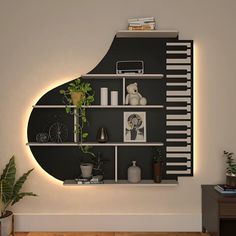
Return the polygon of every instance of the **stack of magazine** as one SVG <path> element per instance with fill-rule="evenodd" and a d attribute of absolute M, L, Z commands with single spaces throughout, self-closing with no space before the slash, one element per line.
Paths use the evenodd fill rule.
<path fill-rule="evenodd" d="M 236 196 L 236 187 L 232 187 L 224 184 L 219 184 L 214 187 L 216 191 L 217 191 L 222 194 L 235 194 Z"/>

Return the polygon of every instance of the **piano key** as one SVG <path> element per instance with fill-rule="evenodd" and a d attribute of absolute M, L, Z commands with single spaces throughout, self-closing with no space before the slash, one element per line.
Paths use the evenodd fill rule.
<path fill-rule="evenodd" d="M 166 145 L 169 147 L 186 147 L 186 146 L 190 144 L 184 141 L 182 142 L 168 142 L 167 140 Z"/>
<path fill-rule="evenodd" d="M 167 94 L 165 95 L 170 96 L 190 96 L 191 95 L 191 91 L 189 88 L 188 90 L 182 91 L 167 91 Z"/>
<path fill-rule="evenodd" d="M 178 170 L 180 171 L 172 170 L 167 170 L 166 173 L 170 175 L 172 174 L 181 175 L 187 175 L 191 174 L 191 169 L 187 169 L 186 171 L 182 171 Z"/>
<path fill-rule="evenodd" d="M 175 70 L 184 70 L 191 71 L 191 65 L 167 65 L 166 69 L 168 70 L 172 70 L 170 71 Z"/>
<path fill-rule="evenodd" d="M 182 157 L 178 158 L 166 158 L 166 162 L 169 163 L 179 163 L 177 162 L 181 163 L 185 163 L 189 161 L 190 161 L 192 160 Z"/>
<path fill-rule="evenodd" d="M 187 81 L 187 78 L 167 78 L 166 81 L 168 86 L 168 83 L 187 83 L 188 79 Z"/>
<path fill-rule="evenodd" d="M 166 115 L 166 119 L 171 120 L 175 120 L 176 118 L 176 120 L 180 119 L 187 120 L 191 119 L 191 114 L 189 113 L 186 115 Z"/>
<path fill-rule="evenodd" d="M 189 113 L 186 109 L 182 109 L 184 110 L 166 110 L 166 114 L 169 115 L 185 115 Z"/>
<path fill-rule="evenodd" d="M 171 74 L 166 74 L 166 78 L 170 79 L 171 78 L 188 78 L 186 79 L 191 80 L 191 74 L 182 75 L 176 74 L 177 75 Z"/>
<path fill-rule="evenodd" d="M 190 159 L 191 158 L 191 154 L 189 153 L 167 153 L 166 156 L 168 158 L 185 158 Z"/>
<path fill-rule="evenodd" d="M 166 106 L 171 107 L 178 107 L 187 106 L 187 102 L 183 102 L 173 101 L 172 102 L 168 102 L 167 101 Z"/>
<path fill-rule="evenodd" d="M 191 98 L 189 98 L 183 97 L 185 98 L 177 97 L 167 97 L 166 101 L 169 102 L 176 102 L 180 101 L 181 103 L 181 101 L 189 103 L 191 103 Z"/>
<path fill-rule="evenodd" d="M 167 86 L 167 91 L 187 91 L 185 90 L 190 89 L 186 86 Z"/>
<path fill-rule="evenodd" d="M 180 69 L 174 69 L 176 70 L 172 69 L 174 70 L 168 70 L 165 72 L 169 75 L 188 75 L 186 74 L 191 73 L 190 70 Z"/>
<path fill-rule="evenodd" d="M 191 47 L 191 43 L 187 42 L 167 42 L 166 45 L 169 46 L 187 46 L 188 48 Z"/>
<path fill-rule="evenodd" d="M 184 165 L 176 166 L 166 165 L 166 170 L 176 170 L 174 171 L 179 170 L 188 170 L 188 167 Z"/>
<path fill-rule="evenodd" d="M 188 146 L 180 146 L 182 147 L 178 146 L 179 147 L 175 146 L 176 147 L 170 146 L 171 147 L 167 146 L 166 148 L 166 151 L 169 152 L 190 152 L 191 150 L 191 145 L 186 145 Z"/>
<path fill-rule="evenodd" d="M 192 58 L 188 57 L 184 59 L 179 59 L 175 58 L 177 59 L 173 58 L 175 59 L 170 58 L 169 60 L 167 57 L 166 62 L 168 64 L 174 64 L 178 63 L 176 64 L 181 63 L 191 63 L 191 59 Z"/>
<path fill-rule="evenodd" d="M 167 134 L 167 139 L 172 139 L 170 138 L 179 139 L 186 138 L 189 136 L 186 134 L 182 134 L 178 133 L 180 134 Z"/>
<path fill-rule="evenodd" d="M 181 133 L 179 134 L 186 133 L 187 135 L 191 135 L 191 129 L 189 128 L 186 130 L 168 130 L 167 129 L 166 134 L 170 134 Z"/>
<path fill-rule="evenodd" d="M 189 48 L 188 47 L 187 45 L 167 45 L 167 47 L 166 47 L 169 52 L 169 50 L 172 51 L 185 51 Z"/>
<path fill-rule="evenodd" d="M 178 53 L 180 54 L 174 53 L 170 53 L 170 51 L 168 55 L 167 53 L 167 58 L 170 59 L 179 59 L 177 58 L 181 59 L 185 59 L 189 57 L 191 57 L 186 53 Z"/>
<path fill-rule="evenodd" d="M 188 127 L 184 125 L 180 126 L 181 125 L 177 126 L 167 126 L 167 130 L 171 130 L 173 131 L 176 130 L 174 131 L 179 130 L 181 131 L 182 129 L 183 131 L 188 129 Z"/>

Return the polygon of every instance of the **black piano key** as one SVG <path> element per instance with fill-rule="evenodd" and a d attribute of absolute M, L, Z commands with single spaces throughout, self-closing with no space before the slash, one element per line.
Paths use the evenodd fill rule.
<path fill-rule="evenodd" d="M 182 69 L 172 69 L 174 70 L 168 69 L 166 73 L 168 75 L 186 75 L 190 72 L 188 70 Z"/>
<path fill-rule="evenodd" d="M 166 165 L 166 170 L 188 170 L 188 167 L 184 165 L 172 166 Z"/>
<path fill-rule="evenodd" d="M 183 134 L 179 133 L 181 134 L 175 133 L 171 134 L 167 133 L 169 134 L 165 134 L 167 135 L 167 139 L 183 139 L 188 137 L 188 135 L 187 134 Z"/>
<path fill-rule="evenodd" d="M 167 78 L 166 81 L 168 83 L 187 83 L 188 79 L 186 78 Z"/>
<path fill-rule="evenodd" d="M 167 86 L 167 91 L 185 91 L 189 88 L 187 86 Z"/>
<path fill-rule="evenodd" d="M 185 125 L 178 125 L 174 126 L 170 125 L 172 126 L 167 126 L 167 130 L 170 131 L 179 131 L 177 130 L 181 131 L 185 131 L 189 128 Z"/>
<path fill-rule="evenodd" d="M 177 163 L 187 163 L 188 161 L 188 159 L 183 157 L 177 158 L 178 157 L 172 158 L 168 158 L 167 156 L 166 162 L 169 163 L 174 163 L 172 162 Z"/>
<path fill-rule="evenodd" d="M 187 46 L 179 45 L 167 45 L 167 51 L 185 51 L 189 48 Z"/>
<path fill-rule="evenodd" d="M 188 111 L 183 109 L 184 110 L 166 110 L 168 116 L 169 115 L 187 115 L 189 112 Z"/>
<path fill-rule="evenodd" d="M 176 54 L 172 53 L 174 54 L 170 53 L 167 53 L 167 59 L 185 59 L 191 56 L 189 56 L 189 55 L 185 53 L 180 53 Z"/>
<path fill-rule="evenodd" d="M 171 141 L 172 142 L 167 142 L 166 145 L 168 147 L 185 147 L 189 144 L 187 142 L 183 141 L 179 142 L 175 142 Z"/>
<path fill-rule="evenodd" d="M 167 102 L 166 106 L 169 107 L 186 107 L 187 106 L 187 102 Z"/>

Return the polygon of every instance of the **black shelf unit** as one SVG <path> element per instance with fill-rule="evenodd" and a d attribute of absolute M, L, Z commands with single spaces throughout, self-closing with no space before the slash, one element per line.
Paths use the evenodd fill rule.
<path fill-rule="evenodd" d="M 98 65 L 90 72 L 80 78 L 90 82 L 95 91 L 95 103 L 87 109 L 90 125 L 88 129 L 90 135 L 88 142 L 93 145 L 95 151 L 100 151 L 104 157 L 109 160 L 105 166 L 105 180 L 111 183 L 125 182 L 127 178 L 127 169 L 132 160 L 136 160 L 142 171 L 142 180 L 152 182 L 151 146 L 162 146 L 165 159 L 165 165 L 163 179 L 168 180 L 177 180 L 179 176 L 193 176 L 193 40 L 179 40 L 177 31 L 163 31 L 168 38 L 161 37 L 161 32 L 137 32 L 122 31 L 117 33 L 108 52 Z M 28 125 L 28 144 L 36 160 L 44 170 L 56 178 L 63 181 L 76 178 L 80 175 L 80 160 L 83 155 L 74 139 L 73 128 L 74 121 L 73 116 L 66 114 L 59 90 L 67 87 L 71 81 L 51 90 L 43 96 L 39 100 L 33 108 Z M 123 111 L 145 111 L 147 115 L 147 142 L 141 144 L 123 143 Z M 35 138 L 37 133 L 47 129 L 47 125 L 54 120 L 56 114 L 69 129 L 69 137 L 67 143 L 57 144 L 52 143 L 40 144 L 36 143 Z M 141 94 L 147 98 L 148 106 L 133 107 L 123 105 L 123 99 L 124 89 L 127 84 L 137 82 Z M 141 75 L 124 74 L 120 75 L 115 74 L 115 66 L 117 60 L 143 60 L 145 64 L 145 74 Z M 99 105 L 99 89 L 104 86 L 112 90 L 119 90 L 119 107 L 103 107 Z M 96 133 L 99 127 L 104 125 L 108 130 L 110 138 L 109 143 L 102 145 L 96 143 Z"/>

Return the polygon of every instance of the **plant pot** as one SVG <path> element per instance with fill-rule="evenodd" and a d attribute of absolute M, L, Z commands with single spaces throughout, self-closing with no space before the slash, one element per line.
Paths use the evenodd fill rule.
<path fill-rule="evenodd" d="M 93 164 L 89 163 L 84 163 L 80 165 L 82 176 L 84 178 L 91 178 L 92 176 Z"/>
<path fill-rule="evenodd" d="M 163 162 L 154 162 L 153 165 L 153 178 L 155 183 L 161 183 L 162 179 L 162 172 L 163 166 Z"/>
<path fill-rule="evenodd" d="M 236 176 L 234 175 L 226 175 L 226 184 L 231 187 L 236 187 Z"/>
<path fill-rule="evenodd" d="M 7 236 L 13 233 L 13 213 L 10 211 L 6 211 L 6 214 L 4 216 L 0 217 L 1 229 L 1 236 Z"/>
<path fill-rule="evenodd" d="M 74 106 L 78 105 L 78 104 L 83 96 L 83 93 L 81 92 L 72 92 L 71 95 L 72 102 Z"/>

